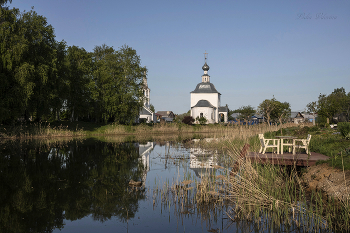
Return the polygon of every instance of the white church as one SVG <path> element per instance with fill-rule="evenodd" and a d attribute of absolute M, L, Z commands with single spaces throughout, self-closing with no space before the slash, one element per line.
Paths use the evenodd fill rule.
<path fill-rule="evenodd" d="M 140 121 L 140 119 L 145 119 L 146 124 L 147 123 L 156 122 L 157 118 L 156 119 L 156 114 L 152 111 L 150 109 L 150 90 L 148 86 L 147 82 L 146 73 L 143 79 L 143 83 L 142 87 L 144 95 L 144 104 L 139 114 L 139 119 L 137 119 L 137 123 L 141 122 Z"/>
<path fill-rule="evenodd" d="M 204 72 L 202 76 L 202 82 L 198 83 L 194 91 L 191 92 L 191 115 L 194 119 L 204 117 L 207 119 L 207 123 L 217 123 L 222 122 L 227 123 L 228 119 L 228 108 L 220 106 L 220 98 L 221 94 L 217 91 L 214 85 L 210 81 L 210 77 L 208 74 L 209 67 L 207 64 L 207 56 L 206 58 L 207 53 L 205 53 L 205 63 L 202 68 Z"/>

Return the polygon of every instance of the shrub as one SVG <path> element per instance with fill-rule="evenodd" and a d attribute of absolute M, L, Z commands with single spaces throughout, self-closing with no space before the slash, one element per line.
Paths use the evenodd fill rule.
<path fill-rule="evenodd" d="M 192 125 L 195 120 L 194 121 L 193 117 L 189 116 L 185 116 L 183 120 L 181 121 L 184 123 L 188 125 Z"/>
<path fill-rule="evenodd" d="M 207 119 L 203 116 L 204 117 L 197 117 L 196 120 L 202 125 L 207 123 Z"/>
<path fill-rule="evenodd" d="M 350 123 L 348 122 L 341 122 L 337 124 L 338 131 L 342 134 L 341 135 L 347 139 L 350 139 Z"/>

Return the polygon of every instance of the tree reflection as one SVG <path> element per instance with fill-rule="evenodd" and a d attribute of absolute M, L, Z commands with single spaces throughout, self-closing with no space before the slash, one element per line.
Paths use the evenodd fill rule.
<path fill-rule="evenodd" d="M 0 232 L 51 232 L 54 228 L 64 228 L 63 219 L 76 220 L 91 215 L 97 221 L 105 221 L 115 216 L 125 221 L 129 218 L 133 218 L 138 209 L 138 200 L 145 198 L 145 190 L 132 191 L 128 189 L 128 183 L 131 179 L 140 180 L 143 173 L 143 166 L 139 161 L 138 149 L 132 144 L 110 143 L 89 139 L 82 141 L 76 140 L 66 143 L 54 143 L 46 144 L 35 141 L 29 142 L 10 141 L 1 144 L 0 153 Z"/>

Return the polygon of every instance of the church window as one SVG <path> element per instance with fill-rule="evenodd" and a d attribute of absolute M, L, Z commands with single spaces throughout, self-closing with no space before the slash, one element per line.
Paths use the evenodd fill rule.
<path fill-rule="evenodd" d="M 200 113 L 200 118 L 204 117 L 203 116 L 203 113 Z"/>

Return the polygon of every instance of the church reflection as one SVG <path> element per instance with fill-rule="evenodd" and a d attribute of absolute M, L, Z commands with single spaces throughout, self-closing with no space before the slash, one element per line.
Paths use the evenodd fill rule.
<path fill-rule="evenodd" d="M 217 153 L 212 151 L 206 150 L 198 147 L 194 147 L 190 149 L 190 169 L 194 171 L 197 177 L 201 177 L 208 174 L 212 173 L 214 168 L 212 167 L 217 164 Z"/>
<path fill-rule="evenodd" d="M 155 146 L 155 143 L 153 142 L 147 142 L 146 144 L 136 143 L 134 144 L 136 148 L 138 148 L 139 157 L 139 161 L 142 162 L 144 168 L 141 180 L 142 180 L 142 183 L 146 183 L 147 173 L 150 169 L 150 154 L 153 150 Z"/>

